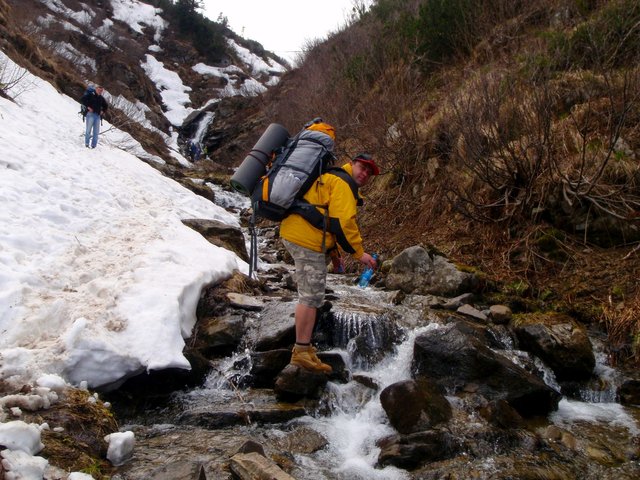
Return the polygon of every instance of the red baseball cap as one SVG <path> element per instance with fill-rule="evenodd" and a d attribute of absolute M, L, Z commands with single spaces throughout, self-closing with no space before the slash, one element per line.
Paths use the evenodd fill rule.
<path fill-rule="evenodd" d="M 379 175 L 380 171 L 379 167 L 378 167 L 370 154 L 364 153 L 358 153 L 353 159 L 354 162 L 361 162 L 370 166 L 372 170 L 373 175 Z"/>

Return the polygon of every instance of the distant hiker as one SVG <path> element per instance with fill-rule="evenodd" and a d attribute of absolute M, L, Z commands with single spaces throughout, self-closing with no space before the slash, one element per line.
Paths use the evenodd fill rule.
<path fill-rule="evenodd" d="M 358 189 L 366 184 L 372 176 L 380 174 L 379 169 L 370 154 L 361 153 L 339 169 L 332 169 L 321 175 L 312 185 L 303 198 L 315 207 L 318 212 L 326 218 L 326 228 L 322 229 L 315 227 L 300 214 L 292 213 L 281 222 L 280 235 L 286 248 L 294 259 L 298 289 L 298 303 L 295 310 L 295 322 L 296 340 L 290 363 L 318 373 L 331 373 L 332 368 L 317 357 L 315 348 L 311 344 L 311 338 L 316 319 L 317 309 L 323 305 L 327 274 L 327 253 L 331 258 L 331 251 L 339 247 L 368 267 L 376 268 L 378 262 L 369 254 L 364 251 L 361 237 L 355 218 L 358 205 L 362 204 Z M 335 269 L 337 265 L 334 257 L 332 261 Z"/>
<path fill-rule="evenodd" d="M 189 155 L 192 161 L 195 162 L 199 160 L 201 156 L 202 151 L 199 143 L 191 141 L 190 144 L 189 151 Z"/>
<path fill-rule="evenodd" d="M 95 87 L 90 86 L 80 100 L 80 103 L 85 106 L 87 111 L 86 115 L 85 144 L 87 148 L 95 148 L 98 142 L 101 121 L 102 117 L 109 107 L 102 94 L 104 90 L 102 86 Z"/>

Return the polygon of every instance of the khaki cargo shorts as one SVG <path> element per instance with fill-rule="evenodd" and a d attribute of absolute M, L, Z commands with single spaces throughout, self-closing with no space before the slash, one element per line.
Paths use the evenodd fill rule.
<path fill-rule="evenodd" d="M 283 239 L 281 239 L 285 247 L 291 255 L 294 260 L 296 272 L 296 278 L 298 293 L 298 302 L 307 306 L 318 308 L 322 306 L 324 301 L 327 273 L 327 263 L 326 254 L 313 251 Z"/>

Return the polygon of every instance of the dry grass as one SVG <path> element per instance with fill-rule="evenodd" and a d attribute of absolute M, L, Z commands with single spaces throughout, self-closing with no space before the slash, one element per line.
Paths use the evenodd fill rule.
<path fill-rule="evenodd" d="M 636 287 L 636 290 L 622 299 L 616 299 L 616 296 L 621 295 L 621 292 L 615 292 L 609 295 L 608 302 L 604 308 L 603 315 L 603 319 L 607 329 L 611 349 L 614 354 L 613 358 L 620 362 L 625 363 L 633 362 L 640 365 L 640 289 Z"/>
<path fill-rule="evenodd" d="M 42 434 L 42 441 L 45 447 L 40 455 L 48 459 L 49 463 L 67 471 L 81 471 L 92 474 L 95 479 L 109 478 L 112 468 L 111 464 L 106 460 L 107 444 L 104 440 L 104 436 L 118 431 L 118 425 L 111 411 L 105 407 L 101 401 L 94 402 L 89 400 L 90 392 L 79 390 L 68 390 L 61 394 L 60 400 L 48 409 L 37 412 L 25 420 L 41 424 L 47 422 L 52 430 L 44 430 Z M 54 431 L 54 427 L 63 427 L 62 431 L 58 432 Z"/>

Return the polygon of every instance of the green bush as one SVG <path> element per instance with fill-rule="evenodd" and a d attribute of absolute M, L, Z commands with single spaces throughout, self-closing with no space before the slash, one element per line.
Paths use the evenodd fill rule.
<path fill-rule="evenodd" d="M 205 17 L 196 10 L 201 7 L 199 0 L 179 0 L 174 3 L 169 0 L 154 0 L 154 4 L 162 9 L 166 18 L 170 18 L 181 37 L 189 40 L 199 54 L 203 55 L 207 60 L 215 63 L 220 61 L 228 55 L 225 37 L 226 28 L 225 21 L 217 23 Z"/>
<path fill-rule="evenodd" d="M 472 44 L 475 40 L 475 33 L 476 3 L 472 0 L 432 0 L 421 5 L 415 27 L 418 46 L 417 53 L 423 57 L 425 62 L 429 63 L 433 62 L 439 63 L 458 54 L 464 54 L 469 53 Z"/>

